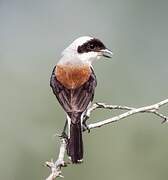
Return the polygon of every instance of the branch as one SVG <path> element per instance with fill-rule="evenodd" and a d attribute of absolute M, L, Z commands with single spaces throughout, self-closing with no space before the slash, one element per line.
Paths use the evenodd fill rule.
<path fill-rule="evenodd" d="M 59 154 L 57 161 L 54 163 L 52 159 L 51 162 L 46 162 L 45 165 L 46 166 L 51 169 L 51 173 L 48 178 L 45 179 L 48 180 L 53 180 L 57 178 L 55 177 L 63 177 L 62 174 L 61 169 L 62 167 L 66 167 L 68 163 L 69 162 L 65 162 L 64 160 L 64 156 L 66 151 L 66 147 L 67 143 L 66 144 L 66 139 L 62 138 L 61 137 L 61 142 Z"/>
<path fill-rule="evenodd" d="M 87 127 L 89 130 L 92 129 L 101 127 L 111 123 L 116 122 L 132 115 L 139 113 L 151 113 L 160 118 L 164 121 L 161 122 L 163 123 L 168 121 L 168 117 L 164 115 L 157 111 L 161 108 L 160 107 L 165 105 L 168 104 L 168 99 L 166 99 L 162 101 L 155 104 L 138 108 L 131 107 L 127 106 L 113 105 L 108 105 L 104 103 L 96 103 L 91 106 L 87 111 L 85 115 L 84 120 L 86 120 L 91 117 L 90 116 L 93 111 L 97 109 L 101 109 L 120 110 L 127 110 L 127 112 L 121 114 L 105 120 L 98 122 L 90 124 Z M 65 154 L 66 150 L 67 143 L 65 138 L 61 138 L 61 142 L 59 154 L 58 159 L 54 163 L 52 159 L 51 162 L 46 162 L 45 165 L 50 168 L 51 172 L 51 173 L 47 179 L 45 180 L 54 180 L 58 177 L 63 177 L 62 175 L 61 168 L 67 166 L 67 164 L 70 162 L 65 162 L 64 159 Z M 84 131 L 88 129 L 84 128 Z"/>
<path fill-rule="evenodd" d="M 90 124 L 88 125 L 88 129 L 92 129 L 100 127 L 111 123 L 116 122 L 134 114 L 139 113 L 152 113 L 157 116 L 164 120 L 161 122 L 164 123 L 168 121 L 168 117 L 158 112 L 159 108 L 164 105 L 168 104 L 168 99 L 162 101 L 152 105 L 146 106 L 140 108 L 136 108 L 125 106 L 111 105 L 107 105 L 103 103 L 98 103 L 94 104 L 91 108 L 90 107 L 86 116 L 90 117 L 91 112 L 99 108 L 110 109 L 116 109 L 125 110 L 129 110 L 129 111 L 113 117 L 96 123 Z"/>

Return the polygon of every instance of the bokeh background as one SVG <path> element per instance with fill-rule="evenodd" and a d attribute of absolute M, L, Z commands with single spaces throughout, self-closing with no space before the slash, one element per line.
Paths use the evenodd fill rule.
<path fill-rule="evenodd" d="M 46 160 L 55 159 L 58 153 L 59 141 L 53 134 L 61 132 L 65 118 L 64 113 L 53 94 L 49 86 L 49 80 L 52 69 L 60 57 L 61 51 L 79 36 L 90 35 L 100 38 L 114 53 L 113 59 L 102 59 L 94 64 L 98 85 L 96 90 L 95 101 L 139 107 L 151 104 L 167 98 L 168 92 L 168 85 L 167 81 L 168 73 L 168 1 L 162 0 L 103 0 L 72 0 L 0 0 L 0 179 L 11 180 L 31 180 L 44 179 L 51 173 L 43 165 Z M 160 120 L 151 114 L 140 114 L 128 118 L 122 121 L 96 130 L 92 130 L 90 134 L 84 133 L 85 154 L 84 163 L 80 165 L 72 165 L 62 171 L 66 179 L 84 180 L 89 179 L 104 179 L 127 180 L 133 179 L 140 180 L 168 180 L 168 174 L 168 124 L 162 125 Z M 90 122 L 101 120 L 120 113 L 101 110 L 93 113 Z M 162 111 L 168 114 L 166 106 Z"/>

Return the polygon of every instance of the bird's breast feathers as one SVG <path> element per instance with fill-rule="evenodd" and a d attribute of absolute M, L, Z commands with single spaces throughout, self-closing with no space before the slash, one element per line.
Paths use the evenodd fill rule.
<path fill-rule="evenodd" d="M 84 84 L 89 78 L 91 74 L 91 69 L 89 65 L 71 65 L 67 64 L 69 65 L 64 65 L 60 64 L 62 65 L 57 65 L 55 70 L 55 74 L 58 80 L 63 86 L 69 89 L 74 89 L 78 88 Z"/>

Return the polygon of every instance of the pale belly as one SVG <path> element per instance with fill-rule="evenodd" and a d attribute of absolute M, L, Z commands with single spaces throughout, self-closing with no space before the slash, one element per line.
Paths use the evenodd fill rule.
<path fill-rule="evenodd" d="M 84 84 L 89 78 L 91 74 L 91 70 L 89 66 L 87 65 L 57 65 L 55 70 L 55 74 L 57 78 L 58 81 L 64 86 L 69 89 L 74 89 L 78 88 Z"/>

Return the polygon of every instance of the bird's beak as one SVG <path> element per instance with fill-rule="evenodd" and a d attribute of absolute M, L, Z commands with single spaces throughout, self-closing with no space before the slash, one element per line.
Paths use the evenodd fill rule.
<path fill-rule="evenodd" d="M 113 52 L 111 50 L 107 49 L 103 49 L 102 51 L 101 49 L 102 56 L 106 57 L 107 58 L 111 58 L 113 54 Z"/>

